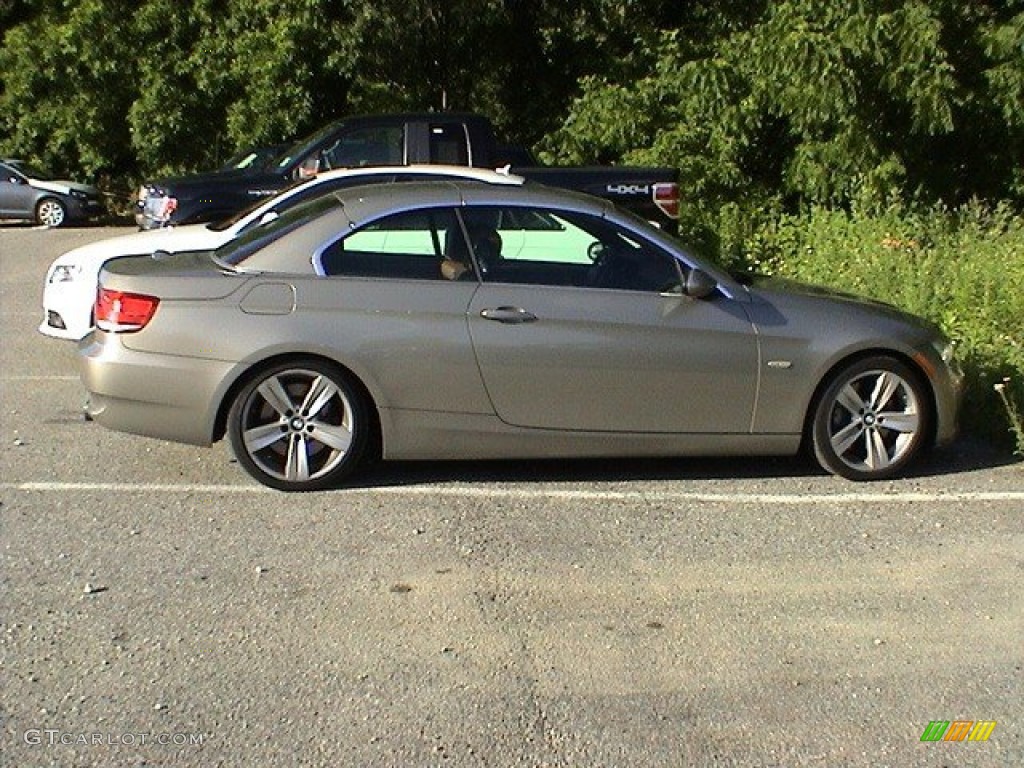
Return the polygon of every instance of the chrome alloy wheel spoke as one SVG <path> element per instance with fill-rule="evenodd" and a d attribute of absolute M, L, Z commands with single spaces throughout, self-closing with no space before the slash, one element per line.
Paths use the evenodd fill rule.
<path fill-rule="evenodd" d="M 288 435 L 285 425 L 285 419 L 251 428 L 245 431 L 243 436 L 247 450 L 251 454 L 261 450 L 283 439 L 287 439 Z"/>
<path fill-rule="evenodd" d="M 867 405 L 863 400 L 852 384 L 849 383 L 841 389 L 837 396 L 836 402 L 856 417 L 863 412 Z"/>
<path fill-rule="evenodd" d="M 913 433 L 917 431 L 920 424 L 920 420 L 917 413 L 909 409 L 905 411 L 893 411 L 881 412 L 877 414 L 877 420 L 880 427 L 901 433 Z"/>
<path fill-rule="evenodd" d="M 831 440 L 832 448 L 838 456 L 842 456 L 865 434 L 865 428 L 859 420 L 855 420 L 849 424 L 832 436 Z"/>
<path fill-rule="evenodd" d="M 875 429 L 870 429 L 866 431 L 867 450 L 865 461 L 868 467 L 874 470 L 880 470 L 886 468 L 891 462 L 891 458 L 880 433 Z"/>
<path fill-rule="evenodd" d="M 304 418 L 313 419 L 339 392 L 337 386 L 327 378 L 319 375 L 312 383 L 301 406 L 301 413 Z"/>
<path fill-rule="evenodd" d="M 349 450 L 352 438 L 351 431 L 344 425 L 333 425 L 311 420 L 307 424 L 313 428 L 309 435 L 310 439 L 321 443 L 332 449 L 343 453 Z"/>
<path fill-rule="evenodd" d="M 870 406 L 874 411 L 878 411 L 888 403 L 900 387 L 905 385 L 899 377 L 889 372 L 881 372 L 877 379 L 870 400 Z"/>
<path fill-rule="evenodd" d="M 285 478 L 290 481 L 304 481 L 309 479 L 308 449 L 306 437 L 298 432 L 290 436 L 285 468 Z"/>
<path fill-rule="evenodd" d="M 290 396 L 284 387 L 279 377 L 272 377 L 263 382 L 257 390 L 270 407 L 283 419 L 287 419 L 294 412 L 295 408 Z"/>

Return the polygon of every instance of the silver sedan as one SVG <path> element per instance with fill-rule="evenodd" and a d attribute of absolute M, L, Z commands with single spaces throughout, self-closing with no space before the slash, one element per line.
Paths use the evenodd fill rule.
<path fill-rule="evenodd" d="M 227 436 L 241 465 L 261 483 L 287 491 L 334 487 L 373 452 L 386 459 L 795 454 L 804 445 L 828 471 L 853 480 L 885 479 L 902 471 L 923 449 L 954 437 L 961 381 L 948 343 L 931 324 L 885 305 L 778 280 L 736 278 L 685 251 L 676 240 L 602 200 L 537 186 L 495 187 L 452 181 L 355 188 L 317 198 L 215 251 L 110 261 L 102 273 L 96 308 L 97 330 L 80 345 L 81 370 L 94 420 L 113 429 L 203 446 Z"/>

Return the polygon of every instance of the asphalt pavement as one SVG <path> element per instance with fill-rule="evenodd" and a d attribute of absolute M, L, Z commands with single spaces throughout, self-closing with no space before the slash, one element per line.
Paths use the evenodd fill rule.
<path fill-rule="evenodd" d="M 908 478 L 865 486 L 826 476 L 801 459 L 769 459 L 383 464 L 343 491 L 288 496 L 256 485 L 235 463 L 226 444 L 203 449 L 114 433 L 82 420 L 75 345 L 39 335 L 41 283 L 50 260 L 71 247 L 130 229 L 79 228 L 60 231 L 0 224 L 0 526 L 3 588 L 0 606 L 0 764 L 10 766 L 889 766 L 1024 766 L 1024 464 L 968 439 L 932 455 Z M 931 724 L 948 722 L 949 740 L 921 741 Z"/>

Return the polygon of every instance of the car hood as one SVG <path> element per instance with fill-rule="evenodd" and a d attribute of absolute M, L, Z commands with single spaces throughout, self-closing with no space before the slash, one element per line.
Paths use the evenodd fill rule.
<path fill-rule="evenodd" d="M 931 331 L 938 331 L 938 327 L 932 322 L 902 310 L 892 304 L 826 287 L 810 284 L 787 278 L 759 275 L 742 275 L 737 278 L 747 289 L 754 300 L 760 299 L 769 303 L 774 304 L 796 301 L 819 303 L 830 303 L 842 306 L 847 313 L 887 317 L 892 320 Z"/>
<path fill-rule="evenodd" d="M 97 197 L 99 193 L 96 187 L 67 180 L 56 180 L 46 181 L 29 177 L 29 184 L 34 188 L 55 193 L 68 195 L 73 190 L 87 195 L 91 197 Z"/>
<path fill-rule="evenodd" d="M 168 177 L 147 181 L 144 186 L 165 190 L 171 190 L 175 196 L 180 198 L 203 194 L 211 188 L 244 184 L 252 186 L 269 185 L 280 187 L 282 180 L 282 176 L 260 171 L 246 170 L 230 170 L 209 172 L 177 177 Z"/>
<path fill-rule="evenodd" d="M 110 259 L 128 256 L 148 255 L 160 250 L 171 252 L 210 250 L 218 247 L 233 236 L 232 230 L 218 232 L 208 229 L 205 224 L 194 224 L 142 231 L 93 242 L 62 254 L 53 264 L 76 264 L 83 267 L 93 266 L 97 270 L 102 263 Z"/>

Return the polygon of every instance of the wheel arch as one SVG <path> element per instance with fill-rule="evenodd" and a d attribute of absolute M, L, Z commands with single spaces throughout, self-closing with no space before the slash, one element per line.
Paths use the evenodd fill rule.
<path fill-rule="evenodd" d="M 330 356 L 313 352 L 286 352 L 272 355 L 262 359 L 244 369 L 237 375 L 221 397 L 213 423 L 212 442 L 218 442 L 226 437 L 228 415 L 236 397 L 249 381 L 262 372 L 282 363 L 299 360 L 316 360 L 336 369 L 346 377 L 364 399 L 371 419 L 371 429 L 367 451 L 371 458 L 379 458 L 382 450 L 383 436 L 382 422 L 379 407 L 370 390 L 359 376 L 351 369 Z"/>

